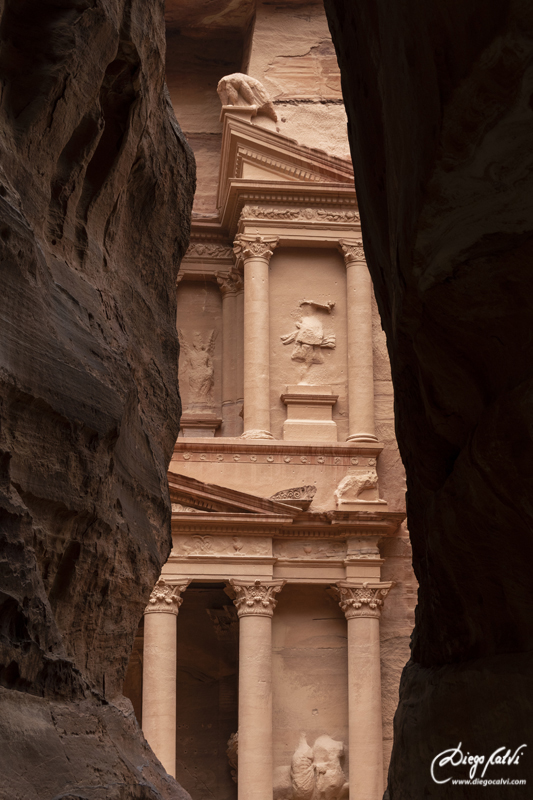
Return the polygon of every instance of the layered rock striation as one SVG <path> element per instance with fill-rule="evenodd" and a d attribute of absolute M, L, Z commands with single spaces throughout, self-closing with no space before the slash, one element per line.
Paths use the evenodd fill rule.
<path fill-rule="evenodd" d="M 166 470 L 179 427 L 180 406 L 177 379 L 178 344 L 175 323 L 175 283 L 179 262 L 187 246 L 195 173 L 194 160 L 174 116 L 165 90 L 163 3 L 157 0 L 4 0 L 0 5 L 0 287 L 0 554 L 0 797 L 15 800 L 30 798 L 182 798 L 187 795 L 168 777 L 147 746 L 120 689 L 140 616 L 171 546 Z"/>
<path fill-rule="evenodd" d="M 533 68 L 533 10 L 530 3 L 470 0 L 464 3 L 367 0 L 352 4 L 325 0 L 341 69 L 366 253 L 387 338 L 394 382 L 397 436 L 407 473 L 409 522 L 415 571 L 421 586 L 410 662 L 403 673 L 389 781 L 390 799 L 469 797 L 470 787 L 435 783 L 430 775 L 431 760 L 441 751 L 461 745 L 465 753 L 489 756 L 499 747 L 531 746 L 533 698 L 533 599 L 531 572 L 533 557 L 533 330 Z M 525 750 L 518 765 L 490 767 L 484 778 L 533 779 L 533 755 Z M 506 786 L 506 798 L 523 797 L 524 786 Z M 441 778 L 469 777 L 454 769 Z"/>

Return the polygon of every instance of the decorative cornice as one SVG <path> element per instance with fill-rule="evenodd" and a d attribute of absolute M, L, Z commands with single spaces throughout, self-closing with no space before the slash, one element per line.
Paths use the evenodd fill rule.
<path fill-rule="evenodd" d="M 381 609 L 388 594 L 394 583 L 390 582 L 383 583 L 379 582 L 365 582 L 358 584 L 351 582 L 339 582 L 336 586 L 338 594 L 340 598 L 339 605 L 345 614 L 347 619 L 366 617 L 375 618 L 379 619 L 381 615 Z"/>
<path fill-rule="evenodd" d="M 257 219 L 278 220 L 301 221 L 313 221 L 317 220 L 327 222 L 354 222 L 359 223 L 360 219 L 359 213 L 354 210 L 327 210 L 322 208 L 300 207 L 292 207 L 286 208 L 244 205 L 241 214 L 241 219 Z"/>
<path fill-rule="evenodd" d="M 241 234 L 237 234 L 234 244 L 234 251 L 237 262 L 252 258 L 260 258 L 269 262 L 275 248 L 279 241 L 279 237 L 265 237 L 258 235 L 251 237 Z"/>
<path fill-rule="evenodd" d="M 234 601 L 237 611 L 239 617 L 248 616 L 263 616 L 272 617 L 274 609 L 277 603 L 274 595 L 280 592 L 286 582 L 285 580 L 267 581 L 242 582 L 234 579 L 230 579 L 230 583 L 237 595 Z"/>
<path fill-rule="evenodd" d="M 149 601 L 144 613 L 171 613 L 177 615 L 180 607 L 183 601 L 181 594 L 186 589 L 191 580 L 184 580 L 173 582 L 167 582 L 164 578 L 159 578 L 150 596 Z"/>
<path fill-rule="evenodd" d="M 338 242 L 345 260 L 346 266 L 348 266 L 352 263 L 359 262 L 366 262 L 363 241 L 352 241 L 343 239 Z"/>

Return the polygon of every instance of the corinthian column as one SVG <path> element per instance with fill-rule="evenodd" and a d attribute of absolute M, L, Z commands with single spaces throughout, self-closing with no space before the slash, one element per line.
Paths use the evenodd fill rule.
<path fill-rule="evenodd" d="M 347 314 L 349 433 L 347 441 L 376 442 L 374 414 L 374 393 L 371 288 L 371 280 L 365 259 L 362 241 L 339 240 L 339 244 L 343 253 L 347 270 Z"/>
<path fill-rule="evenodd" d="M 285 584 L 284 580 L 247 582 L 232 579 L 230 582 L 236 593 L 235 603 L 239 618 L 239 669 L 238 788 L 238 800 L 272 800 L 273 790 L 272 721 L 272 645 L 271 622 L 276 603 L 275 596 Z"/>
<path fill-rule="evenodd" d="M 349 581 L 337 583 L 341 607 L 347 619 L 348 635 L 348 688 L 349 710 L 349 795 L 356 800 L 383 800 L 383 756 L 379 620 L 384 600 L 394 583 L 369 582 L 359 583 Z"/>
<path fill-rule="evenodd" d="M 274 438 L 270 432 L 269 335 L 269 262 L 279 238 L 266 238 L 258 235 L 253 237 L 240 234 L 236 237 L 234 248 L 238 263 L 242 261 L 244 270 L 244 438 Z"/>
<path fill-rule="evenodd" d="M 242 371 L 243 323 L 242 307 L 243 277 L 235 268 L 227 272 L 217 272 L 217 279 L 222 296 L 222 334 L 223 344 L 222 367 L 222 436 L 238 436 L 242 431 L 242 423 L 239 413 L 243 400 L 243 375 Z"/>
<path fill-rule="evenodd" d="M 144 613 L 143 686 L 142 701 L 142 726 L 145 737 L 155 754 L 169 774 L 175 777 L 176 741 L 176 682 L 177 660 L 177 615 L 183 600 L 180 594 L 189 586 L 190 580 L 168 582 L 160 578 L 153 590 Z"/>

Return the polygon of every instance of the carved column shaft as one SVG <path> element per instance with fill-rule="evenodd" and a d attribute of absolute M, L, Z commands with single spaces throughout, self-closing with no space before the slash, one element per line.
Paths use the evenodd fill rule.
<path fill-rule="evenodd" d="M 187 588 L 189 581 L 169 583 L 160 578 L 155 586 L 144 614 L 143 688 L 142 705 L 142 725 L 144 734 L 150 746 L 169 774 L 175 777 L 176 741 L 176 682 L 177 660 L 177 615 L 182 602 L 181 593 Z"/>
<path fill-rule="evenodd" d="M 269 312 L 269 262 L 278 239 L 266 239 L 260 236 L 249 237 L 239 234 L 234 245 L 238 261 L 242 261 L 244 268 L 244 436 L 251 438 L 273 438 L 270 432 L 270 384 L 269 353 L 270 349 Z"/>
<path fill-rule="evenodd" d="M 239 415 L 243 400 L 243 364 L 243 294 L 244 288 L 243 277 L 235 268 L 225 273 L 217 272 L 217 278 L 222 296 L 222 332 L 223 344 L 222 367 L 222 415 L 223 423 L 222 436 L 239 436 L 242 432 L 242 420 Z"/>
<path fill-rule="evenodd" d="M 346 615 L 348 631 L 348 688 L 349 710 L 349 758 L 350 768 L 349 789 L 350 797 L 366 800 L 383 800 L 383 750 L 379 619 L 384 600 L 393 583 L 362 583 L 342 582 L 337 585 L 340 598 L 339 604 Z"/>
<path fill-rule="evenodd" d="M 348 355 L 349 431 L 348 441 L 378 441 L 375 432 L 373 359 L 372 324 L 372 285 L 364 255 L 363 242 L 340 240 L 340 244 L 345 260 L 347 271 L 347 333 Z"/>
<path fill-rule="evenodd" d="M 237 607 L 239 619 L 239 742 L 238 765 L 238 800 L 272 800 L 273 788 L 272 730 L 272 639 L 271 626 L 273 611 L 276 604 L 275 596 L 282 588 L 286 581 L 250 582 L 230 580 L 237 596 L 234 602 Z"/>

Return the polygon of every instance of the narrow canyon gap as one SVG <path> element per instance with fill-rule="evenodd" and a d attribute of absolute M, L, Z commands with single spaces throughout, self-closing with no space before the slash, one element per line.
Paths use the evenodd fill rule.
<path fill-rule="evenodd" d="M 532 687 L 533 601 L 531 588 L 532 538 L 533 413 L 532 388 L 533 222 L 532 73 L 533 11 L 530 3 L 468 0 L 462 3 L 370 0 L 326 0 L 325 4 L 341 70 L 365 249 L 387 338 L 394 384 L 397 437 L 407 473 L 408 520 L 420 589 L 411 660 L 403 672 L 389 780 L 390 799 L 471 797 L 469 787 L 433 784 L 429 772 L 431 760 L 440 752 L 462 743 L 464 752 L 489 755 L 499 747 L 532 746 Z M 519 771 L 508 770 L 503 777 L 533 779 L 533 756 L 526 751 Z M 525 787 L 505 787 L 505 798 L 524 797 Z"/>
<path fill-rule="evenodd" d="M 15 800 L 58 797 L 71 799 L 185 798 L 189 796 L 163 770 L 143 740 L 130 704 L 121 697 L 122 683 L 138 621 L 170 548 L 170 508 L 166 472 L 179 426 L 175 281 L 179 263 L 188 243 L 190 214 L 195 182 L 194 158 L 175 119 L 164 83 L 165 33 L 161 0 L 4 0 L 0 4 L 0 241 L 2 337 L 0 347 L 0 574 L 0 797 Z"/>

